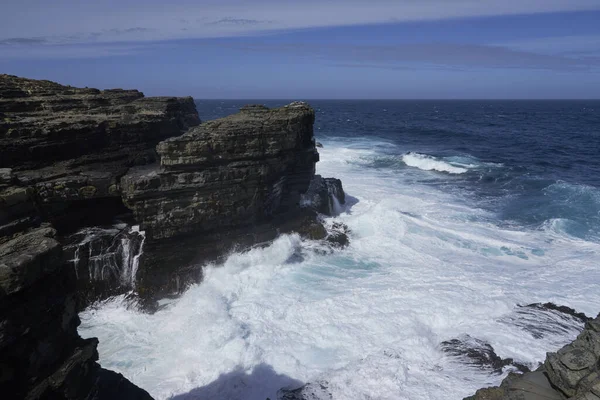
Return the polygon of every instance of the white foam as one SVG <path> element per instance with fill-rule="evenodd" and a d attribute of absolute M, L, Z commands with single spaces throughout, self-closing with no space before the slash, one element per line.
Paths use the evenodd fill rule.
<path fill-rule="evenodd" d="M 407 153 L 402 156 L 402 159 L 405 164 L 409 166 L 418 168 L 422 170 L 429 171 L 436 170 L 434 171 L 445 172 L 453 174 L 462 174 L 468 171 L 468 168 L 453 165 L 447 162 L 428 155 L 416 153 Z"/>
<path fill-rule="evenodd" d="M 309 251 L 314 243 L 304 242 L 296 235 L 282 236 L 269 246 L 230 256 L 223 266 L 207 266 L 203 283 L 192 288 L 152 316 L 127 309 L 121 297 L 82 313 L 82 336 L 98 336 L 101 366 L 119 371 L 160 400 L 176 395 L 187 398 L 263 400 L 268 397 L 275 399 L 279 387 L 310 382 L 326 382 L 334 399 L 461 399 L 481 387 L 498 384 L 503 377 L 476 371 L 445 356 L 439 349 L 439 343 L 466 333 L 490 343 L 499 355 L 534 364 L 572 338 L 573 334 L 535 339 L 520 328 L 501 321 L 513 312 L 515 304 L 554 301 L 594 316 L 600 309 L 600 274 L 595 261 L 600 255 L 600 244 L 564 238 L 546 230 L 524 231 L 502 229 L 493 223 L 493 215 L 473 207 L 456 195 L 414 183 L 409 174 L 424 172 L 366 168 L 352 161 L 375 154 L 370 143 L 325 142 L 318 173 L 341 178 L 351 203 L 359 201 L 336 219 L 352 229 L 350 247 L 328 256 Z"/>

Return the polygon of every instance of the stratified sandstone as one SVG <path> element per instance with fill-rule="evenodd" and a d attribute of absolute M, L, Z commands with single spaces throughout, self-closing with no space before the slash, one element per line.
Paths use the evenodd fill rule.
<path fill-rule="evenodd" d="M 207 122 L 181 136 L 163 141 L 157 145 L 161 167 L 134 169 L 121 180 L 124 201 L 134 212 L 136 218 L 151 240 L 167 238 L 188 233 L 205 233 L 252 225 L 274 218 L 285 218 L 286 214 L 298 214 L 300 197 L 307 190 L 315 171 L 315 164 L 318 158 L 313 139 L 314 111 L 305 103 L 294 103 L 284 107 L 272 110 L 261 106 L 243 108 L 240 113 L 214 121 Z"/>
<path fill-rule="evenodd" d="M 44 214 L 60 227 L 64 225 L 78 225 L 81 218 L 89 218 L 88 212 L 79 209 L 93 199 L 100 217 L 106 217 L 120 208 L 119 180 L 130 167 L 155 161 L 155 145 L 162 140 L 179 135 L 200 122 L 192 98 L 161 97 L 157 98 L 145 98 L 141 92 L 134 90 L 103 90 L 63 86 L 53 82 L 32 80 L 0 74 L 0 148 L 2 152 L 0 168 L 11 168 L 10 173 L 4 171 L 1 183 L 8 181 L 18 186 L 32 188 Z"/>

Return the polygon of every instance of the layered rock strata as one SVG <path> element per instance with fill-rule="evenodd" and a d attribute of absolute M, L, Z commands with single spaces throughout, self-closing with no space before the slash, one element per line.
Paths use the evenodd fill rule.
<path fill-rule="evenodd" d="M 144 98 L 142 93 L 136 91 L 83 89 L 73 88 L 46 81 L 36 81 L 0 74 L 0 392 L 12 398 L 39 399 L 150 399 L 149 395 L 118 374 L 102 369 L 98 363 L 97 339 L 81 339 L 77 333 L 79 301 L 76 270 L 66 261 L 69 256 L 63 250 L 62 235 L 84 226 L 110 222 L 117 214 L 128 211 L 121 202 L 119 180 L 131 166 L 151 162 L 156 159 L 154 147 L 160 140 L 183 133 L 188 127 L 200 123 L 191 98 Z"/>
<path fill-rule="evenodd" d="M 149 398 L 148 394 L 119 375 L 102 369 L 97 363 L 96 339 L 82 340 L 77 333 L 81 300 L 91 300 L 133 287 L 148 299 L 177 292 L 201 278 L 201 263 L 233 249 L 263 243 L 284 232 L 296 231 L 313 239 L 327 239 L 333 247 L 347 245 L 347 228 L 337 224 L 328 232 L 319 220 L 318 213 L 334 214 L 345 201 L 341 182 L 313 175 L 318 157 L 313 136 L 314 111 L 304 102 L 272 110 L 259 106 L 248 106 L 235 115 L 201 125 L 192 98 L 146 98 L 136 90 L 101 90 L 65 86 L 0 74 L 0 282 L 0 391 L 22 398 L 67 399 Z"/>
<path fill-rule="evenodd" d="M 161 140 L 181 134 L 190 127 L 200 123 L 192 98 L 161 97 L 157 98 L 145 98 L 141 92 L 134 90 L 103 90 L 63 86 L 52 82 L 32 80 L 0 74 L 0 148 L 2 152 L 0 168 L 11 168 L 11 174 L 5 178 L 18 187 L 27 187 L 34 193 L 41 212 L 61 230 L 81 226 L 83 222 L 93 225 L 126 210 L 120 200 L 119 180 L 132 166 L 147 164 L 156 160 L 155 147 Z M 90 212 L 89 207 L 95 207 L 94 212 Z"/>
<path fill-rule="evenodd" d="M 201 279 L 200 264 L 232 249 L 269 241 L 282 232 L 297 231 L 311 237 L 321 239 L 328 235 L 316 218 L 316 212 L 332 213 L 330 197 L 335 196 L 335 203 L 344 203 L 343 190 L 339 181 L 331 183 L 332 190 L 320 176 L 315 176 L 315 164 L 318 160 L 313 134 L 314 112 L 307 104 L 298 102 L 276 109 L 269 109 L 263 106 L 246 106 L 239 113 L 217 120 L 204 123 L 181 136 L 168 139 L 158 144 L 157 151 L 160 157 L 160 164 L 133 168 L 120 180 L 124 203 L 133 210 L 135 218 L 146 233 L 149 244 L 143 254 L 143 265 L 138 274 L 138 289 L 141 294 L 155 296 L 180 291 L 188 283 Z M 306 194 L 316 181 L 320 183 L 310 193 L 321 202 L 307 203 Z"/>

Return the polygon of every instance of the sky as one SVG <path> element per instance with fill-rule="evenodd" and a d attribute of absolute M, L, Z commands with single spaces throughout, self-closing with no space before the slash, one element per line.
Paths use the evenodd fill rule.
<path fill-rule="evenodd" d="M 47 79 L 74 86 L 106 88 L 136 88 L 148 95 L 190 95 L 197 98 L 236 99 L 600 99 L 600 0 L 195 0 L 93 0 L 3 0 L 0 9 L 0 72 L 38 79 Z"/>

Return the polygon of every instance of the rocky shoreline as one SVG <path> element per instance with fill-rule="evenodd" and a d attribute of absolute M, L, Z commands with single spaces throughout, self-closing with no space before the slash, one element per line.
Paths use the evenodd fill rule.
<path fill-rule="evenodd" d="M 584 329 L 574 341 L 555 352 L 548 353 L 545 362 L 536 370 L 522 374 L 510 373 L 499 386 L 480 390 L 474 395 L 464 400 L 562 400 L 566 399 L 585 400 L 600 400 L 600 314 L 595 319 L 587 318 Z"/>
<path fill-rule="evenodd" d="M 201 266 L 233 249 L 268 242 L 281 233 L 294 231 L 313 239 L 330 241 L 331 246 L 344 246 L 348 241 L 343 226 L 328 232 L 320 221 L 318 212 L 330 214 L 345 201 L 340 181 L 314 175 L 318 154 L 313 136 L 314 110 L 302 102 L 271 110 L 261 106 L 246 106 L 236 115 L 201 124 L 192 98 L 159 97 L 149 99 L 136 90 L 77 88 L 0 74 L 0 315 L 0 389 L 19 398 L 36 399 L 145 399 L 151 396 L 118 374 L 102 369 L 98 363 L 97 339 L 81 339 L 76 330 L 80 322 L 77 313 L 89 302 L 132 290 L 150 312 L 160 297 L 181 293 L 190 283 L 201 281 Z"/>
<path fill-rule="evenodd" d="M 308 104 L 297 102 L 273 110 L 259 105 L 244 106 L 239 113 L 215 121 L 201 122 L 192 98 L 161 97 L 147 98 L 137 90 L 76 88 L 0 74 L 0 318 L 0 390 L 22 399 L 151 399 L 150 395 L 117 373 L 103 369 L 98 363 L 97 339 L 82 339 L 77 332 L 80 311 L 93 301 L 129 292 L 148 313 L 156 309 L 158 299 L 179 294 L 202 278 L 202 265 L 225 256 L 229 251 L 267 243 L 282 233 L 296 232 L 334 248 L 348 245 L 348 228 L 339 223 L 325 228 L 319 216 L 339 214 L 346 199 L 341 180 L 314 175 L 319 156 L 313 132 L 315 113 Z M 552 312 L 567 315 L 560 323 L 583 330 L 574 342 L 549 355 L 539 368 L 499 357 L 491 345 L 468 335 L 440 342 L 440 349 L 450 356 L 494 374 L 512 371 L 499 387 L 482 389 L 468 399 L 481 400 L 600 399 L 600 314 L 594 320 L 567 308 L 548 304 L 533 304 L 519 308 L 518 313 Z M 280 391 L 279 399 L 312 399 L 328 397 L 326 381 Z M 544 334 L 532 328 L 531 335 Z"/>

